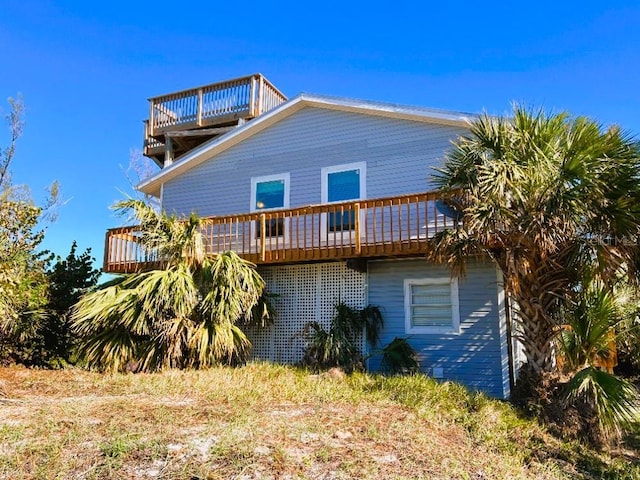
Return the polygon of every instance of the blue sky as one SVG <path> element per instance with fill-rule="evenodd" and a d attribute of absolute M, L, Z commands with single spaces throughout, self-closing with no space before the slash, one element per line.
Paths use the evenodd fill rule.
<path fill-rule="evenodd" d="M 59 210 L 58 220 L 49 226 L 44 246 L 63 256 L 68 252 L 72 241 L 77 239 L 80 249 L 91 247 L 94 255 L 101 262 L 105 229 L 122 223 L 108 207 L 131 189 L 124 173 L 132 150 L 142 148 L 142 122 L 148 114 L 147 97 L 257 72 L 261 72 L 289 97 L 304 92 L 343 96 L 476 113 L 485 110 L 493 114 L 507 113 L 512 101 L 589 116 L 606 125 L 616 123 L 637 136 L 640 132 L 640 5 L 637 1 L 439 2 L 347 2 L 213 2 L 113 1 L 108 2 L 5 0 L 0 17 L 0 107 L 7 112 L 6 98 L 22 92 L 27 109 L 27 123 L 13 164 L 14 182 L 29 184 L 36 198 L 44 197 L 44 189 L 53 179 L 60 182 L 66 203 Z M 0 146 L 6 146 L 7 130 L 0 128 Z"/>

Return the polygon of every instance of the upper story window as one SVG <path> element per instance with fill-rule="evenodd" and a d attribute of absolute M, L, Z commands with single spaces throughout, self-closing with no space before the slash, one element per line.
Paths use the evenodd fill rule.
<path fill-rule="evenodd" d="M 406 279 L 404 283 L 405 303 L 405 327 L 406 333 L 413 334 L 445 333 L 459 333 L 460 322 L 457 279 L 444 278 L 416 279 Z"/>
<path fill-rule="evenodd" d="M 289 207 L 290 183 L 290 173 L 281 174 L 258 177 L 251 178 L 251 212 L 265 211 Z M 284 233 L 284 221 L 282 217 L 278 219 L 270 219 L 266 224 L 266 237 L 282 236 Z M 256 225 L 254 235 L 256 238 L 260 237 L 260 222 Z"/>
<path fill-rule="evenodd" d="M 352 163 L 322 168 L 321 187 L 322 191 L 321 196 L 322 203 L 330 203 L 341 202 L 366 198 L 366 162 Z M 327 217 L 327 227 L 329 232 L 335 232 L 353 229 L 355 224 L 355 215 L 353 209 L 341 212 L 330 212 Z"/>

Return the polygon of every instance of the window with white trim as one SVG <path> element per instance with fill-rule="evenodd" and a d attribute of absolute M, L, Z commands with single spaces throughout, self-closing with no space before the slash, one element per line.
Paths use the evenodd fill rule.
<path fill-rule="evenodd" d="M 417 279 L 405 279 L 404 284 L 405 329 L 406 333 L 413 334 L 446 333 L 459 333 L 460 321 L 458 295 L 458 280 L 447 277 L 441 278 Z"/>
<path fill-rule="evenodd" d="M 251 201 L 250 212 L 256 212 L 285 208 L 289 208 L 290 180 L 290 173 L 281 174 L 258 177 L 251 178 Z M 265 236 L 269 237 L 284 236 L 285 223 L 283 218 L 268 220 L 265 225 Z M 253 234 L 254 238 L 260 238 L 261 234 L 261 227 L 260 222 L 256 222 Z"/>
<path fill-rule="evenodd" d="M 321 187 L 321 199 L 322 203 L 334 203 L 362 199 L 366 198 L 366 162 L 357 162 L 355 163 L 345 164 L 322 168 Z M 352 209 L 339 212 L 329 212 L 326 218 L 326 222 L 323 226 L 323 230 L 330 232 L 339 232 L 355 229 L 355 213 Z"/>

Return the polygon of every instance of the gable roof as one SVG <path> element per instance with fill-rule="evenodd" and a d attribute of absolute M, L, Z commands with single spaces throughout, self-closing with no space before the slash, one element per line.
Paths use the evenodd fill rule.
<path fill-rule="evenodd" d="M 470 121 L 476 119 L 477 115 L 433 109 L 329 96 L 302 93 L 264 114 L 229 132 L 202 144 L 175 160 L 173 164 L 166 167 L 156 174 L 143 181 L 137 186 L 138 190 L 147 194 L 160 197 L 161 185 L 233 146 L 306 107 L 312 107 L 413 121 L 467 127 Z"/>

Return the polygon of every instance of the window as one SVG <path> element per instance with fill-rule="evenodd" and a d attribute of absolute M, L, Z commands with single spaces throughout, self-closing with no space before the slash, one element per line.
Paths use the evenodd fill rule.
<path fill-rule="evenodd" d="M 322 203 L 333 203 L 361 199 L 366 197 L 365 189 L 366 181 L 366 162 L 354 163 L 322 168 Z M 352 209 L 338 212 L 329 212 L 326 219 L 324 226 L 329 232 L 338 232 L 351 230 L 355 228 L 355 213 Z"/>
<path fill-rule="evenodd" d="M 289 207 L 289 187 L 290 177 L 289 173 L 260 177 L 255 177 L 251 179 L 251 212 L 256 212 L 287 208 Z M 285 223 L 283 218 L 268 218 L 265 225 L 265 237 L 272 237 L 283 236 L 285 233 Z M 257 221 L 253 229 L 253 238 L 261 238 L 261 222 Z"/>
<path fill-rule="evenodd" d="M 405 305 L 405 328 L 407 333 L 459 333 L 459 323 L 460 325 L 458 298 L 458 285 L 456 279 L 444 278 L 435 278 L 433 279 L 408 279 L 404 281 Z"/>

